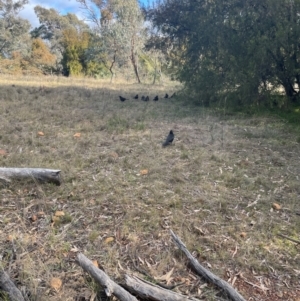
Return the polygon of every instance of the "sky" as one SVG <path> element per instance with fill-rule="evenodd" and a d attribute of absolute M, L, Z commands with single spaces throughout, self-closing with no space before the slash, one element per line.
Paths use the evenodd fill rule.
<path fill-rule="evenodd" d="M 67 12 L 73 13 L 77 15 L 79 19 L 85 19 L 84 12 L 80 8 L 80 4 L 74 0 L 63 0 L 65 1 L 57 0 L 29 0 L 29 2 L 20 13 L 20 17 L 29 20 L 32 26 L 32 28 L 38 27 L 39 26 L 39 22 L 34 12 L 34 7 L 38 5 L 48 9 L 52 8 L 56 9 L 59 13 L 63 15 L 69 13 Z M 141 0 L 142 3 L 146 3 L 149 1 L 147 0 Z"/>

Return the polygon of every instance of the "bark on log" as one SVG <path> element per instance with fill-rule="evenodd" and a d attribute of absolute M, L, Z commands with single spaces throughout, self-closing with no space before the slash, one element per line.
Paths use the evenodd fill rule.
<path fill-rule="evenodd" d="M 47 169 L 37 168 L 0 168 L 0 180 L 5 181 L 3 182 L 8 183 L 12 181 L 10 180 L 17 180 L 32 179 L 37 181 L 40 183 L 54 183 L 54 184 L 59 186 L 61 184 L 60 171 L 60 170 Z"/>
<path fill-rule="evenodd" d="M 110 279 L 108 275 L 104 272 L 96 267 L 88 258 L 81 253 L 78 253 L 75 259 L 78 264 L 97 281 L 100 285 L 104 287 L 107 296 L 109 296 L 113 295 L 122 301 L 139 301 L 127 291 L 119 285 Z"/>
<path fill-rule="evenodd" d="M 133 292 L 140 297 L 147 300 L 164 301 L 187 301 L 196 300 L 183 295 L 182 295 L 155 285 L 137 277 L 136 276 L 132 276 L 126 275 L 125 277 L 126 287 L 132 292 Z"/>
<path fill-rule="evenodd" d="M 205 268 L 194 258 L 180 239 L 176 236 L 172 230 L 170 230 L 173 239 L 181 251 L 186 255 L 197 274 L 204 278 L 215 285 L 219 288 L 223 290 L 232 300 L 237 301 L 245 301 L 245 300 L 231 285 L 214 274 Z"/>
<path fill-rule="evenodd" d="M 0 289 L 1 289 L 9 294 L 8 295 L 11 301 L 25 301 L 20 291 L 14 284 L 11 280 L 9 276 L 3 269 L 4 268 L 0 268 Z"/>

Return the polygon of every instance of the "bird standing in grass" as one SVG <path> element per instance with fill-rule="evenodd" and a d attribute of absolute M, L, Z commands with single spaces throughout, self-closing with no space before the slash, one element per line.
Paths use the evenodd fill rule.
<path fill-rule="evenodd" d="M 138 93 L 134 98 L 134 99 L 138 99 Z"/>
<path fill-rule="evenodd" d="M 159 97 L 158 99 L 158 96 L 155 96 L 153 100 L 154 101 L 158 101 Z"/>
<path fill-rule="evenodd" d="M 174 139 L 175 136 L 172 130 L 171 129 L 165 141 L 162 145 L 164 147 L 172 143 Z"/>
<path fill-rule="evenodd" d="M 145 97 L 144 94 L 141 98 L 142 101 L 145 101 Z"/>
<path fill-rule="evenodd" d="M 165 94 L 164 98 L 168 98 L 170 96 L 167 94 Z"/>
<path fill-rule="evenodd" d="M 120 100 L 121 101 L 123 102 L 127 99 L 121 96 L 119 96 Z"/>
<path fill-rule="evenodd" d="M 145 99 L 145 101 L 149 101 L 149 96 L 146 96 Z"/>

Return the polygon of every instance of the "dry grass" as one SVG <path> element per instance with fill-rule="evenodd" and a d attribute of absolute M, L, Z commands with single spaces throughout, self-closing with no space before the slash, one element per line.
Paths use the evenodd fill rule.
<path fill-rule="evenodd" d="M 61 169 L 64 181 L 62 186 L 30 184 L 2 187 L 0 209 L 0 251 L 3 266 L 20 286 L 26 287 L 30 295 L 27 300 L 89 300 L 98 287 L 78 267 L 66 260 L 66 255 L 72 246 L 76 246 L 89 258 L 98 260 L 108 274 L 115 279 L 120 279 L 125 270 L 134 270 L 132 259 L 141 258 L 135 262 L 154 277 L 162 276 L 175 267 L 170 284 L 185 281 L 177 290 L 197 296 L 202 300 L 226 300 L 224 296 L 193 274 L 186 265 L 186 260 L 175 248 L 169 234 L 169 227 L 182 239 L 202 264 L 224 279 L 232 282 L 248 300 L 300 300 L 299 245 L 277 236 L 280 232 L 299 241 L 300 217 L 294 213 L 299 209 L 300 188 L 298 175 L 300 171 L 298 134 L 293 132 L 279 120 L 264 118 L 241 119 L 236 117 L 221 119 L 200 108 L 183 105 L 180 101 L 162 100 L 147 103 L 131 99 L 122 103 L 118 99 L 118 95 L 133 97 L 136 93 L 162 96 L 177 89 L 173 86 L 152 86 L 129 84 L 111 84 L 94 80 L 80 79 L 50 78 L 0 78 L 0 105 L 1 115 L 0 148 L 6 150 L 8 154 L 0 157 L 0 167 L 39 167 Z M 162 149 L 161 143 L 171 128 L 175 132 L 175 144 Z M 49 284 L 52 277 L 61 278 L 64 286 L 56 293 Z M 50 221 L 57 210 L 65 211 L 65 217 L 54 224 Z M 279 203 L 283 209 L 278 211 L 271 209 L 274 202 Z M 142 169 L 149 169 L 148 175 L 139 175 Z M 32 217 L 39 212 L 45 213 L 33 221 Z M 46 136 L 38 137 L 37 131 L 43 131 Z M 79 140 L 72 136 L 77 132 L 81 133 Z M 113 242 L 106 242 L 108 237 L 114 237 Z"/>

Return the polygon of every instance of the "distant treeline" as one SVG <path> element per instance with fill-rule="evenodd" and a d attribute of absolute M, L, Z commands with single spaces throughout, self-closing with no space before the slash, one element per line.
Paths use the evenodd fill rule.
<path fill-rule="evenodd" d="M 135 0 L 109 0 L 105 1 L 89 0 L 78 0 L 89 22 L 85 23 L 72 13 L 62 15 L 54 9 L 48 9 L 37 5 L 34 9 L 41 26 L 30 31 L 29 21 L 19 17 L 19 13 L 28 0 L 5 0 L 0 7 L 0 23 L 2 30 L 0 37 L 0 72 L 14 74 L 62 74 L 66 76 L 91 76 L 96 78 L 121 76 L 141 82 L 157 83 L 163 74 L 183 83 L 189 99 L 195 100 L 204 105 L 217 105 L 222 106 L 230 104 L 245 106 L 277 106 L 283 108 L 299 104 L 300 66 L 300 0 L 253 0 L 249 1 L 235 0 L 161 0 L 144 8 Z"/>

